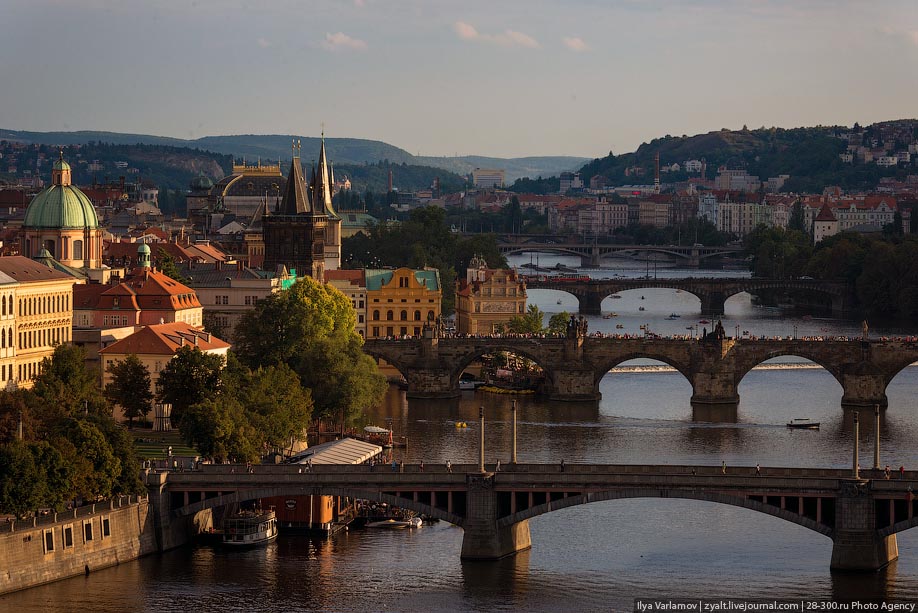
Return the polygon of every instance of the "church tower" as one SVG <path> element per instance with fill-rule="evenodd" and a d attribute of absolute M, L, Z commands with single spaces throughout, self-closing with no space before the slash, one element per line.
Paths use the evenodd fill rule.
<path fill-rule="evenodd" d="M 264 270 L 273 271 L 282 266 L 288 270 L 295 269 L 298 276 L 310 276 L 320 281 L 324 280 L 326 246 L 325 241 L 329 216 L 324 207 L 316 207 L 321 200 L 317 198 L 309 198 L 309 187 L 304 180 L 300 159 L 300 146 L 297 142 L 294 147 L 294 153 L 283 197 L 279 205 L 272 211 L 266 208 L 262 220 L 264 243 Z"/>
<path fill-rule="evenodd" d="M 326 270 L 336 270 L 340 268 L 341 258 L 341 219 L 334 209 L 332 202 L 334 179 L 329 169 L 327 159 L 323 130 L 320 149 L 318 167 L 315 169 L 311 184 L 311 192 L 314 211 L 323 211 L 328 217 L 325 234 L 325 245 L 324 264 Z"/>

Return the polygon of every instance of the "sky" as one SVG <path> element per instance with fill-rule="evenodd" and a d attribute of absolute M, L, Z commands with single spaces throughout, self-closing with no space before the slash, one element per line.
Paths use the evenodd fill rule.
<path fill-rule="evenodd" d="M 435 0 L 0 0 L 0 128 L 40 131 L 99 130 L 191 138 L 232 134 L 296 134 L 316 137 L 324 127 L 326 136 L 381 140 L 421 155 L 487 155 L 505 157 L 568 155 L 594 157 L 627 152 L 656 137 L 765 126 L 847 125 L 918 116 L 918 3 L 914 0 Z"/>

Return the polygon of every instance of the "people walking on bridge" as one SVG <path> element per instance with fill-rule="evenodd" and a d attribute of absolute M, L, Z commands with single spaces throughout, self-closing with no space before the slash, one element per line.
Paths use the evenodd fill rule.
<path fill-rule="evenodd" d="M 420 472 L 424 472 L 424 464 L 423 460 L 421 460 L 419 466 L 419 470 Z"/>
<path fill-rule="evenodd" d="M 757 464 L 755 470 L 756 477 L 757 476 L 761 476 L 761 469 L 759 464 Z"/>
<path fill-rule="evenodd" d="M 447 460 L 446 463 L 446 468 L 448 473 L 452 473 L 452 465 L 450 460 Z"/>
<path fill-rule="evenodd" d="M 885 479 L 888 480 L 891 478 L 891 470 L 889 465 L 887 464 L 885 468 Z"/>
<path fill-rule="evenodd" d="M 396 460 L 394 458 L 391 463 L 391 468 L 392 472 L 397 472 L 398 466 L 398 464 Z"/>
<path fill-rule="evenodd" d="M 500 472 L 501 463 L 500 459 L 498 459 L 495 466 L 495 472 Z"/>
<path fill-rule="evenodd" d="M 564 472 L 565 468 L 565 460 L 562 458 L 560 462 L 560 471 L 563 472 Z"/>
<path fill-rule="evenodd" d="M 904 474 L 905 472 L 904 465 L 900 465 L 900 470 L 899 468 L 900 475 L 900 479 L 904 479 L 905 475 Z"/>
<path fill-rule="evenodd" d="M 726 465 L 725 461 L 722 461 L 722 474 L 726 474 Z"/>
<path fill-rule="evenodd" d="M 312 470 L 313 465 L 313 461 L 311 457 L 307 459 L 307 470 L 311 472 Z"/>

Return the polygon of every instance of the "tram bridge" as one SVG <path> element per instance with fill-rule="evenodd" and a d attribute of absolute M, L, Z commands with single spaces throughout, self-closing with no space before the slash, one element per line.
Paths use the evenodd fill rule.
<path fill-rule="evenodd" d="M 696 268 L 705 260 L 722 257 L 736 257 L 745 253 L 742 246 L 728 246 L 710 247 L 699 245 L 682 246 L 672 245 L 629 245 L 563 242 L 542 240 L 512 240 L 502 239 L 497 242 L 498 251 L 504 255 L 515 255 L 523 253 L 546 252 L 562 255 L 580 256 L 582 266 L 599 267 L 603 258 L 615 255 L 657 254 L 680 260 L 685 267 Z"/>
<path fill-rule="evenodd" d="M 918 525 L 911 487 L 918 479 L 918 472 L 911 471 L 894 480 L 857 478 L 851 470 L 798 468 L 761 468 L 742 467 L 563 464 L 507 464 L 497 473 L 480 466 L 454 465 L 449 472 L 444 465 L 406 465 L 397 473 L 382 465 L 317 465 L 303 474 L 299 465 L 258 465 L 252 473 L 227 465 L 204 465 L 198 470 L 186 472 L 146 472 L 160 549 L 182 545 L 208 522 L 212 508 L 272 496 L 325 495 L 384 502 L 444 520 L 464 529 L 461 557 L 472 559 L 496 559 L 531 547 L 528 519 L 577 505 L 628 498 L 682 498 L 736 506 L 778 517 L 833 539 L 832 569 L 877 570 L 898 557 L 896 533 Z"/>

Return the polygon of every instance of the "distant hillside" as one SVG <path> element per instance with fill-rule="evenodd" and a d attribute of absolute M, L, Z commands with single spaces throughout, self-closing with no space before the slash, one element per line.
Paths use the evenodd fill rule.
<path fill-rule="evenodd" d="M 763 180 L 786 173 L 792 177 L 784 186 L 785 191 L 819 192 L 827 185 L 838 185 L 846 189 L 873 189 L 881 177 L 902 176 L 915 172 L 914 165 L 884 168 L 872 163 L 845 163 L 838 156 L 847 149 L 848 140 L 841 137 L 855 130 L 844 126 L 819 126 L 793 129 L 772 128 L 746 129 L 735 131 L 723 130 L 687 137 L 666 136 L 641 145 L 635 152 L 593 160 L 579 169 L 585 182 L 595 175 L 602 175 L 610 186 L 652 182 L 654 173 L 654 155 L 659 152 L 661 166 L 683 165 L 686 160 L 705 160 L 708 178 L 714 178 L 719 166 L 744 169 Z M 918 120 L 899 120 L 871 125 L 856 132 L 865 145 L 887 141 L 891 150 L 907 149 L 909 135 L 918 135 Z M 662 182 L 682 181 L 691 176 L 683 172 L 661 174 Z"/>
<path fill-rule="evenodd" d="M 524 177 L 536 178 L 541 177 L 556 176 L 565 171 L 574 171 L 586 162 L 588 158 L 568 156 L 551 156 L 512 158 L 500 158 L 477 156 L 445 157 L 433 157 L 421 156 L 415 159 L 420 163 L 446 169 L 461 175 L 468 175 L 476 168 L 504 169 L 506 173 L 506 179 L 508 184 Z"/>

